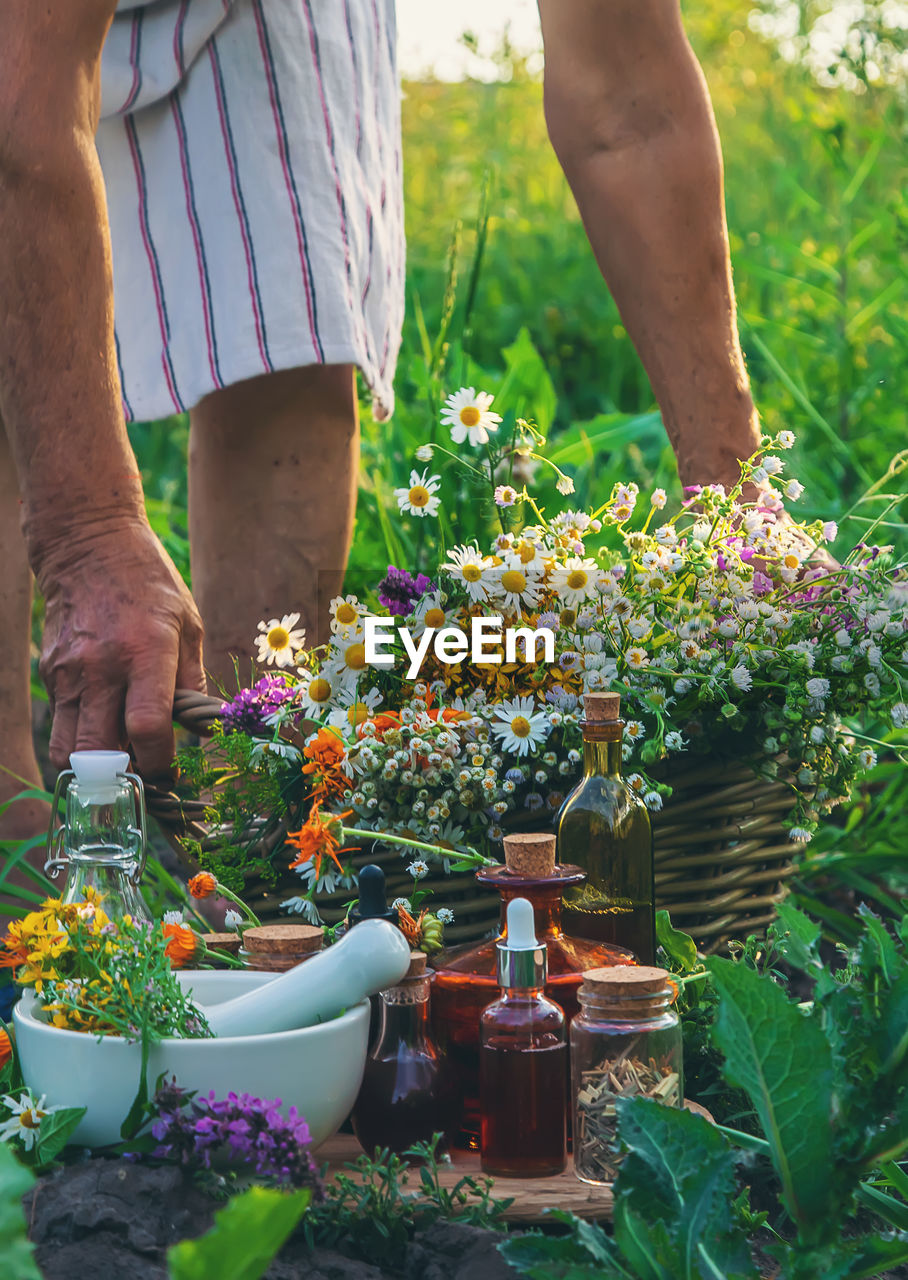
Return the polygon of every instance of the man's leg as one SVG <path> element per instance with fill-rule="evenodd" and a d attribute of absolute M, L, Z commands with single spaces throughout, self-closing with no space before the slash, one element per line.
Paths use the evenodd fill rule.
<path fill-rule="evenodd" d="M 32 737 L 30 679 L 30 649 L 32 581 L 19 524 L 20 512 L 18 486 L 5 432 L 0 422 L 0 588 L 0 710 L 0 803 L 7 801 L 27 786 L 43 786 Z M 50 806 L 40 801 L 22 800 L 13 805 L 0 815 L 0 839 L 22 839 L 47 830 Z"/>
<path fill-rule="evenodd" d="M 596 258 L 651 381 L 685 483 L 734 482 L 738 475 L 737 460 L 757 450 L 760 433 L 738 338 L 724 209 L 721 153 L 707 86 L 683 31 L 678 0 L 539 0 L 545 49 L 545 107 L 550 136 L 573 191 Z"/>
<path fill-rule="evenodd" d="M 359 437 L 355 378 L 352 366 L 309 366 L 254 378 L 208 395 L 192 413 L 189 458 L 189 516 L 193 591 L 205 625 L 204 654 L 206 670 L 230 692 L 237 688 L 231 654 L 240 656 L 241 682 L 248 683 L 256 622 L 298 610 L 310 645 L 326 638 L 328 603 L 340 590 L 352 534 L 358 479 Z"/>

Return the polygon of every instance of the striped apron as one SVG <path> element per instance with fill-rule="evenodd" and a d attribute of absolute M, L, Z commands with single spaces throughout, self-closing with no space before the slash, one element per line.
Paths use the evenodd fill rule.
<path fill-rule="evenodd" d="M 404 252 L 399 91 L 396 68 L 394 0 L 120 0 L 102 58 L 102 118 L 96 139 L 106 185 L 113 251 L 116 341 L 125 412 L 129 420 L 152 420 L 188 409 L 213 390 L 270 371 L 320 363 L 357 365 L 366 378 L 379 419 L 390 414 L 404 303 Z"/>

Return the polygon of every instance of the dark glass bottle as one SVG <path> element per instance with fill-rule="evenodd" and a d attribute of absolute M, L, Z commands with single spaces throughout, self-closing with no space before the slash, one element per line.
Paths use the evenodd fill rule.
<path fill-rule="evenodd" d="M 543 995 L 546 975 L 546 947 L 538 943 L 534 934 L 532 905 L 526 898 L 514 898 L 508 906 L 508 939 L 497 944 L 500 998 L 485 1008 L 480 1019 L 481 1165 L 484 1172 L 505 1177 L 552 1176 L 566 1168 L 568 1055 L 565 1016 L 558 1004 Z"/>
<path fill-rule="evenodd" d="M 377 1146 L 401 1153 L 417 1141 L 429 1139 L 439 1131 L 447 1142 L 453 1137 L 459 1116 L 460 1091 L 452 1066 L 438 1053 L 430 1032 L 429 1019 L 431 976 L 426 970 L 426 955 L 415 951 L 408 974 L 399 985 L 381 992 L 381 1026 L 378 1041 L 367 1059 L 363 1081 L 352 1115 L 353 1130 L 367 1154 L 371 1154 Z"/>
<path fill-rule="evenodd" d="M 642 964 L 653 965 L 655 954 L 654 863 L 651 825 L 646 805 L 621 776 L 621 752 L 624 723 L 620 718 L 620 695 L 608 693 L 584 696 L 585 719 L 582 723 L 584 762 L 584 776 L 562 805 L 557 821 L 558 858 L 578 864 L 586 873 L 586 882 L 566 888 L 563 905 L 564 925 L 570 932 L 632 950 Z"/>
<path fill-rule="evenodd" d="M 501 923 L 499 936 L 477 944 L 466 944 L 443 952 L 433 962 L 436 971 L 432 1000 L 432 1017 L 436 1043 L 455 1068 L 464 1093 L 458 1144 L 476 1148 L 479 1140 L 479 1030 L 481 1013 L 498 992 L 497 944 L 507 939 L 507 907 L 514 897 L 527 897 L 533 905 L 537 938 L 547 949 L 548 972 L 544 993 L 560 1005 L 568 1021 L 578 1012 L 577 993 L 585 969 L 632 963 L 634 958 L 630 952 L 565 933 L 562 928 L 562 895 L 567 887 L 581 884 L 585 874 L 576 866 L 554 866 L 554 836 L 505 836 L 505 854 L 511 864 L 520 865 L 512 854 L 529 839 L 546 841 L 551 851 L 552 871 L 525 875 L 501 865 L 482 869 L 476 875 L 478 883 L 496 888 L 501 896 Z"/>

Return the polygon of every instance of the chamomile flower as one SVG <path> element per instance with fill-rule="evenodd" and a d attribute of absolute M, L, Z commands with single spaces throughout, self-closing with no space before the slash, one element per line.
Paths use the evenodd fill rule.
<path fill-rule="evenodd" d="M 336 639 L 332 644 L 328 657 L 322 667 L 321 674 L 338 687 L 349 684 L 358 680 L 366 668 L 366 652 L 364 639 L 357 635 L 355 636 Z"/>
<path fill-rule="evenodd" d="M 661 488 L 657 488 L 652 492 L 650 499 L 651 505 L 655 508 L 659 510 L 663 509 L 667 502 L 667 495 L 665 490 Z"/>
<path fill-rule="evenodd" d="M 804 492 L 804 486 L 795 478 L 789 480 L 785 488 L 785 493 L 788 499 L 795 501 L 799 499 Z"/>
<path fill-rule="evenodd" d="M 517 491 L 512 485 L 503 484 L 497 486 L 494 491 L 494 500 L 496 505 L 500 507 L 509 507 L 515 505 L 518 497 Z"/>
<path fill-rule="evenodd" d="M 795 436 L 793 432 L 789 430 L 784 430 L 779 432 L 776 441 L 778 447 L 786 450 L 792 448 L 795 442 Z"/>
<path fill-rule="evenodd" d="M 61 1108 L 45 1105 L 45 1095 L 36 1101 L 30 1091 L 25 1090 L 16 1098 L 8 1094 L 2 1097 L 2 1102 L 12 1114 L 0 1127 L 0 1140 L 18 1139 L 24 1149 L 29 1152 L 37 1141 L 42 1119 Z"/>
<path fill-rule="evenodd" d="M 628 720 L 624 726 L 623 735 L 625 739 L 632 742 L 642 739 L 645 735 L 645 727 L 643 723 L 637 720 Z"/>
<path fill-rule="evenodd" d="M 422 635 L 427 628 L 438 630 L 450 624 L 454 616 L 452 611 L 445 611 L 442 602 L 442 594 L 439 590 L 428 594 L 417 605 L 413 619 L 408 624 L 408 628 L 413 636 L 417 638 Z"/>
<path fill-rule="evenodd" d="M 407 866 L 407 873 L 415 879 L 422 879 L 428 874 L 429 868 L 428 864 L 422 859 L 416 859 Z"/>
<path fill-rule="evenodd" d="M 563 564 L 556 567 L 551 573 L 551 585 L 561 601 L 569 607 L 577 607 L 595 595 L 601 571 L 594 560 L 575 556 L 567 559 Z"/>
<path fill-rule="evenodd" d="M 737 664 L 731 671 L 730 676 L 732 684 L 738 689 L 743 692 L 748 691 L 752 686 L 752 675 L 748 668 L 743 664 Z"/>
<path fill-rule="evenodd" d="M 641 670 L 648 666 L 650 661 L 649 656 L 644 649 L 638 646 L 633 646 L 625 651 L 624 657 L 628 667 L 634 670 Z"/>
<path fill-rule="evenodd" d="M 770 476 L 778 475 L 783 470 L 784 464 L 780 458 L 771 455 L 764 458 L 762 463 L 764 471 Z"/>
<path fill-rule="evenodd" d="M 336 691 L 332 682 L 323 672 L 315 674 L 310 671 L 300 670 L 301 679 L 298 685 L 298 697 L 300 708 L 311 715 L 320 716 L 332 703 L 332 698 Z"/>
<path fill-rule="evenodd" d="M 546 738 L 550 727 L 548 719 L 544 713 L 535 711 L 533 699 L 529 697 L 517 697 L 497 704 L 494 709 L 495 718 L 490 725 L 492 732 L 501 739 L 501 743 L 504 748 L 519 755 L 526 755 Z"/>
<path fill-rule="evenodd" d="M 565 474 L 561 473 L 556 481 L 556 489 L 562 496 L 567 496 L 575 492 L 575 485 L 573 479 Z"/>
<path fill-rule="evenodd" d="M 362 617 L 366 612 L 355 594 L 335 597 L 330 604 L 330 628 L 332 632 L 343 634 L 358 626 Z"/>
<path fill-rule="evenodd" d="M 877 762 L 877 757 L 876 752 L 871 748 L 867 747 L 862 749 L 858 753 L 858 761 L 861 767 L 865 769 L 869 769 L 875 766 Z"/>
<path fill-rule="evenodd" d="M 436 912 L 437 919 L 444 925 L 448 925 L 453 923 L 455 918 L 453 910 L 446 907 L 440 907 Z"/>
<path fill-rule="evenodd" d="M 489 439 L 489 432 L 497 430 L 501 420 L 501 416 L 490 411 L 494 397 L 486 392 L 476 392 L 473 387 L 461 389 L 446 399 L 441 419 L 442 425 L 451 427 L 451 438 L 454 443 L 460 444 L 467 440 L 474 446 L 486 444 Z"/>
<path fill-rule="evenodd" d="M 394 495 L 397 500 L 400 513 L 423 517 L 436 515 L 441 501 L 437 495 L 440 487 L 440 475 L 428 476 L 427 469 L 420 473 L 414 469 L 410 475 L 409 487 L 394 489 Z"/>
<path fill-rule="evenodd" d="M 494 568 L 492 558 L 485 556 L 475 545 L 452 548 L 449 552 L 447 560 L 442 567 L 457 583 L 465 588 L 471 601 L 476 602 L 488 601 L 490 572 Z"/>
<path fill-rule="evenodd" d="M 797 827 L 792 827 L 789 831 L 788 835 L 790 841 L 795 842 L 808 843 L 812 838 L 811 832 L 805 828 Z"/>
<path fill-rule="evenodd" d="M 415 454 L 416 459 L 421 462 L 426 463 L 432 460 L 434 453 L 433 445 L 427 443 L 420 446 L 416 449 Z"/>
<path fill-rule="evenodd" d="M 492 600 L 506 609 L 519 610 L 522 606 L 534 608 L 539 602 L 543 586 L 542 575 L 537 571 L 526 568 L 517 556 L 509 555 L 500 566 L 495 568 L 490 577 L 490 592 Z"/>
<path fill-rule="evenodd" d="M 838 524 L 834 521 L 826 521 L 822 527 L 822 535 L 825 541 L 830 542 L 834 541 L 838 534 Z"/>
<path fill-rule="evenodd" d="M 346 734 L 364 724 L 377 709 L 382 701 L 380 690 L 374 689 L 362 690 L 358 687 L 354 690 L 345 690 L 340 693 L 338 704 L 332 711 L 328 718 L 328 724 Z"/>
<path fill-rule="evenodd" d="M 231 931 L 236 931 L 243 922 L 244 917 L 240 912 L 231 909 L 226 911 L 224 919 L 224 925 L 226 930 Z"/>
<path fill-rule="evenodd" d="M 266 622 L 260 621 L 257 628 L 260 634 L 255 637 L 258 648 L 258 663 L 273 664 L 281 668 L 293 665 L 296 653 L 305 645 L 305 629 L 295 627 L 300 618 L 300 614 L 296 612 L 284 616 L 280 619 L 274 618 Z"/>

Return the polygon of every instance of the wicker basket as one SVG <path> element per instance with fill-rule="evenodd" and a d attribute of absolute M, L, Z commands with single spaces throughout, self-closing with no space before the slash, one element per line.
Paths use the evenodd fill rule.
<path fill-rule="evenodd" d="M 728 765 L 707 757 L 663 768 L 659 778 L 674 787 L 671 798 L 653 820 L 655 851 L 657 906 L 669 909 L 674 925 L 692 935 L 703 952 L 717 951 L 730 939 L 761 931 L 772 920 L 794 866 L 782 819 L 792 805 L 791 790 L 785 781 L 762 779 L 744 764 Z M 498 895 L 477 885 L 472 872 L 430 877 L 420 886 L 435 891 L 435 902 L 453 907 L 456 922 L 445 929 L 448 944 L 478 939 L 495 926 L 499 913 Z M 203 801 L 182 801 L 174 795 L 148 787 L 148 807 L 179 854 L 188 862 L 181 840 L 188 834 L 204 843 L 208 838 Z M 193 734 L 208 736 L 222 707 L 221 699 L 178 690 L 174 718 Z M 353 855 L 354 867 L 374 861 L 385 869 L 390 899 L 407 893 L 413 885 L 398 849 L 377 844 Z M 262 918 L 278 918 L 280 902 L 299 891 L 299 879 L 290 872 L 277 886 L 254 880 L 247 881 L 246 898 Z M 266 857 L 283 841 L 287 828 L 279 821 L 263 821 L 259 835 L 261 854 Z M 319 909 L 330 923 L 339 919 L 349 892 L 320 896 Z M 516 816 L 513 825 L 539 829 L 547 823 L 542 814 Z"/>

